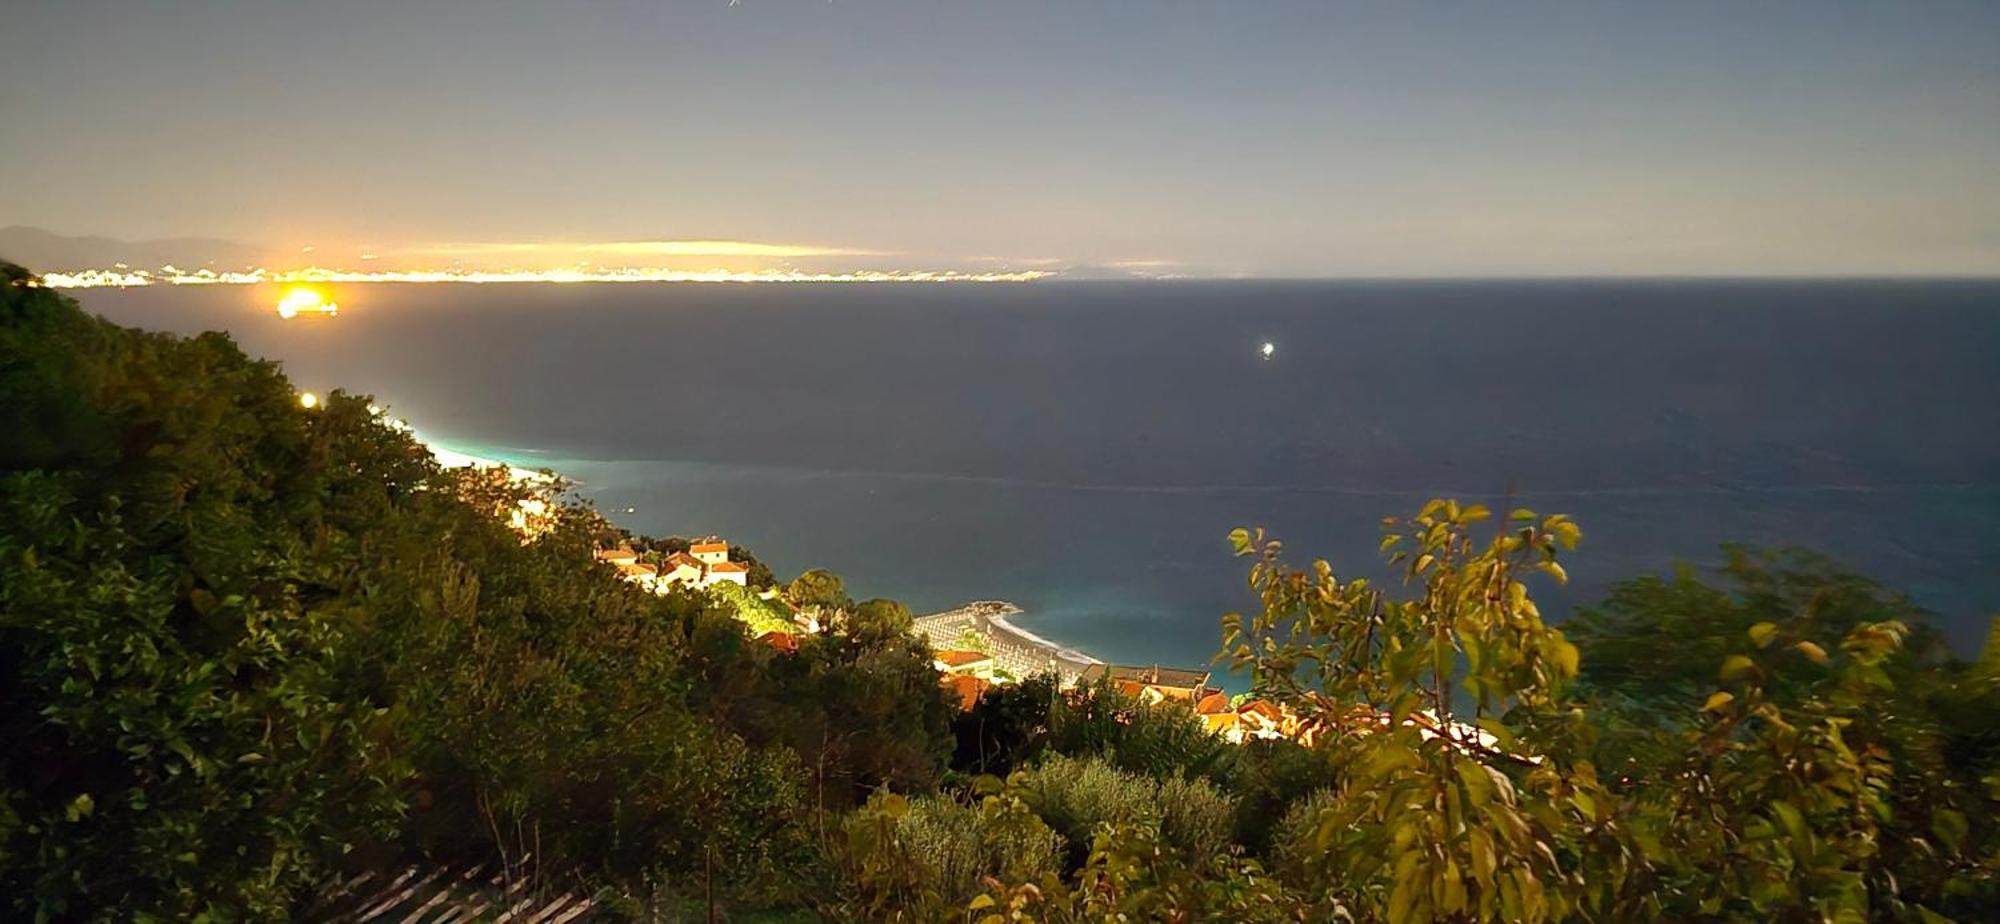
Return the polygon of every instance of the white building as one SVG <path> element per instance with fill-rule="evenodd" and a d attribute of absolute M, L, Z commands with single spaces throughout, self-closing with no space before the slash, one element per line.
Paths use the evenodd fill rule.
<path fill-rule="evenodd" d="M 728 543 L 714 536 L 691 543 L 689 554 L 706 566 L 714 566 L 728 561 Z"/>
<path fill-rule="evenodd" d="M 728 582 L 747 587 L 747 566 L 735 562 L 723 561 L 709 565 L 704 579 L 703 586 L 711 585 L 722 582 Z"/>
<path fill-rule="evenodd" d="M 748 587 L 748 566 L 728 560 L 728 543 L 718 538 L 710 537 L 693 543 L 688 551 L 670 553 L 657 569 L 650 565 L 639 563 L 637 553 L 628 548 L 596 550 L 596 558 L 617 568 L 623 577 L 657 592 L 664 593 L 676 586 L 704 588 L 725 582 Z"/>
<path fill-rule="evenodd" d="M 666 557 L 661 568 L 660 582 L 663 587 L 684 584 L 692 586 L 702 586 L 705 569 L 702 562 L 683 552 L 676 552 Z"/>

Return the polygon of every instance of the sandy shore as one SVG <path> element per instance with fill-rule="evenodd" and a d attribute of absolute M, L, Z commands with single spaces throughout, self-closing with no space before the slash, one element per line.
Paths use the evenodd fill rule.
<path fill-rule="evenodd" d="M 1087 666 L 1101 662 L 1085 653 L 1058 644 L 1015 626 L 1008 618 L 1024 611 L 1007 601 L 977 601 L 954 609 L 916 618 L 912 631 L 927 638 L 934 647 L 948 647 L 969 630 L 982 635 L 989 641 L 995 659 L 1001 669 L 1022 678 L 1038 673 L 1056 672 L 1066 683 L 1073 683 Z"/>

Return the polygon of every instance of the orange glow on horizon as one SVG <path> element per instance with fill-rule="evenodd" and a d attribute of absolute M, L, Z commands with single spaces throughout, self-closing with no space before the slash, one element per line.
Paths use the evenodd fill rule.
<path fill-rule="evenodd" d="M 333 283 L 642 283 L 646 282 L 789 283 L 816 282 L 849 283 L 972 282 L 979 283 L 1029 282 L 1056 277 L 1058 273 L 1038 270 L 1011 272 L 969 272 L 957 270 L 858 270 L 843 272 L 811 272 L 789 269 L 746 270 L 592 267 L 545 270 L 495 270 L 433 269 L 362 271 L 311 267 L 299 270 L 275 271 L 259 268 L 240 272 L 192 271 L 164 268 L 158 271 L 119 269 L 43 273 L 42 284 L 51 288 L 141 287 L 159 284 L 178 285 L 323 285 Z"/>
<path fill-rule="evenodd" d="M 318 287 L 309 285 L 292 285 L 286 289 L 279 301 L 276 309 L 280 318 L 291 319 L 303 313 L 320 314 L 331 316 L 337 315 L 338 305 L 327 298 L 327 294 Z"/>

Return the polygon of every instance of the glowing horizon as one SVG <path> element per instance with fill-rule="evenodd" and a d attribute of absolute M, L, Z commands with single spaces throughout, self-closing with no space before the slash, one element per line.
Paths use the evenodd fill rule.
<path fill-rule="evenodd" d="M 730 270 L 718 268 L 703 270 L 663 268 L 570 268 L 543 270 L 471 270 L 449 269 L 358 271 L 310 267 L 298 270 L 276 271 L 259 268 L 241 272 L 189 271 L 164 266 L 159 270 L 97 269 L 42 273 L 41 285 L 55 289 L 126 288 L 159 285 L 371 284 L 630 283 L 690 282 L 709 283 L 1025 283 L 1059 276 L 1052 271 L 972 272 L 957 270 L 855 270 L 840 272 L 813 272 L 791 269 Z"/>
<path fill-rule="evenodd" d="M 625 256 L 680 257 L 701 256 L 795 258 L 842 256 L 886 256 L 889 252 L 866 249 L 719 239 L 662 239 L 656 240 L 585 242 L 452 242 L 419 245 L 401 250 L 402 254 L 438 256 L 506 256 L 517 257 L 598 254 Z"/>

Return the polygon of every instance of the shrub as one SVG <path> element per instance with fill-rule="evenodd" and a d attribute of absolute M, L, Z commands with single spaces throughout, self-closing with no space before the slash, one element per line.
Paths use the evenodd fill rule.
<path fill-rule="evenodd" d="M 1316 843 L 1318 830 L 1327 810 L 1341 799 L 1336 791 L 1330 788 L 1316 791 L 1292 803 L 1271 833 L 1270 851 L 1273 870 L 1289 883 L 1295 885 L 1309 885 L 1311 877 L 1307 873 L 1307 862 L 1318 850 Z"/>
<path fill-rule="evenodd" d="M 1100 825 L 1158 827 L 1161 819 L 1154 786 L 1147 780 L 1124 773 L 1098 758 L 1078 759 L 1054 754 L 1038 767 L 1024 774 L 1019 782 L 1022 799 L 1046 823 L 1069 842 L 1072 861 L 1080 862 Z"/>
<path fill-rule="evenodd" d="M 849 817 L 843 831 L 843 857 L 852 893 L 834 911 L 836 917 L 870 919 L 897 918 L 911 920 L 948 919 L 983 889 L 987 878 L 1008 882 L 1036 882 L 1058 871 L 1064 840 L 1017 801 L 988 797 L 973 805 L 950 796 L 928 796 L 912 800 L 882 790 Z"/>
<path fill-rule="evenodd" d="M 1174 775 L 1203 776 L 1220 782 L 1227 779 L 1236 748 L 1209 732 L 1187 705 L 1171 701 L 1149 706 L 1124 695 L 1106 683 L 1073 691 L 1052 709 L 1049 718 L 1049 749 L 1072 757 L 1101 756 L 1118 768 L 1162 781 Z"/>
<path fill-rule="evenodd" d="M 1156 801 L 1160 811 L 1161 841 L 1194 863 L 1203 863 L 1229 850 L 1236 811 L 1236 800 L 1207 779 L 1173 776 L 1158 785 Z M 1134 779 L 1133 784 L 1143 786 L 1147 781 Z"/>

